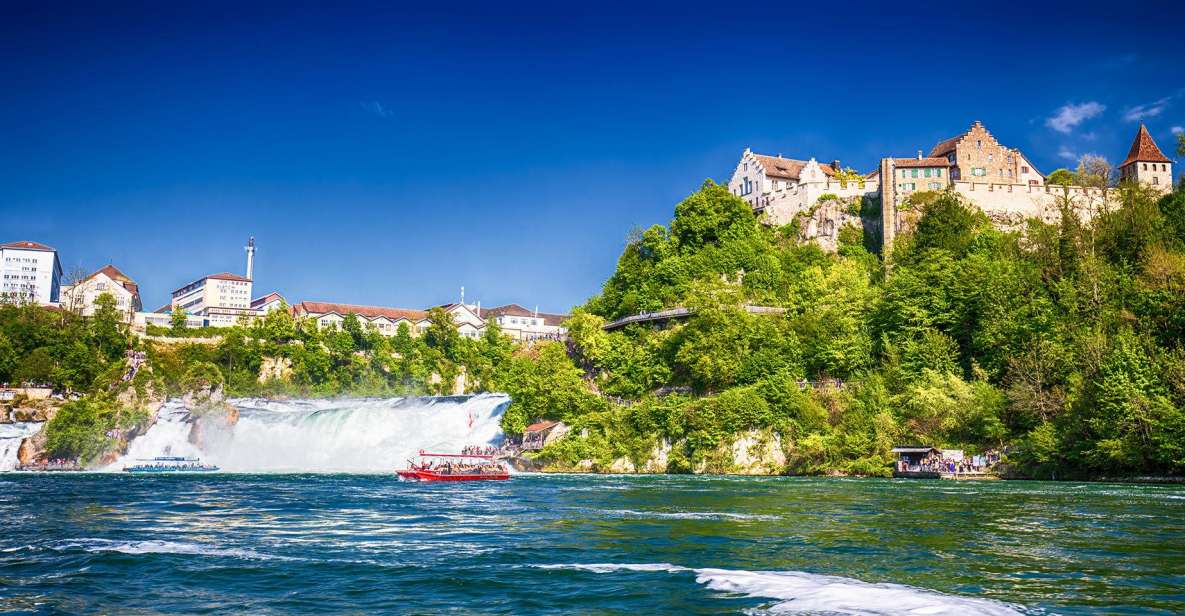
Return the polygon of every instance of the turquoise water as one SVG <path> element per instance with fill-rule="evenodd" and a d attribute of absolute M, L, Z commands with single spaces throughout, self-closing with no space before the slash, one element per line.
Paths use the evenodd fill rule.
<path fill-rule="evenodd" d="M 0 474 L 0 611 L 35 613 L 491 613 L 706 614 L 713 613 L 914 614 L 1185 613 L 1185 487 L 1025 482 L 970 483 L 839 479 L 559 476 L 520 476 L 511 481 L 449 485 L 404 483 L 378 475 L 235 475 L 167 476 Z"/>

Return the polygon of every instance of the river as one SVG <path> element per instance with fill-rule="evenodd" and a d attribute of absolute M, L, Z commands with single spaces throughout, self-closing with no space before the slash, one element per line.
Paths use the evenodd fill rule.
<path fill-rule="evenodd" d="M 387 474 L 231 474 L 167 476 L 88 474 L 0 474 L 0 610 L 34 613 L 504 613 L 693 614 L 726 613 L 905 614 L 1185 613 L 1185 488 L 1179 486 L 1012 482 L 959 482 L 785 478 L 520 475 L 507 482 L 444 485 L 404 483 Z"/>

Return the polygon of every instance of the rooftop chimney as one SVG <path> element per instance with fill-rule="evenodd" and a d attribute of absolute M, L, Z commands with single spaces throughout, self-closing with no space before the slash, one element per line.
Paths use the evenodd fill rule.
<path fill-rule="evenodd" d="M 919 149 L 917 152 L 917 156 L 918 160 L 921 160 L 923 157 L 923 151 Z"/>
<path fill-rule="evenodd" d="M 832 167 L 837 171 L 841 170 L 840 161 L 838 160 L 833 160 L 831 164 Z"/>

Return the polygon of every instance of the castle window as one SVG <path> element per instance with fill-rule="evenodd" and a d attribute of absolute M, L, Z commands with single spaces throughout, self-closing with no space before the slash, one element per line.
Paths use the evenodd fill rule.
<path fill-rule="evenodd" d="M 977 145 L 977 149 L 982 149 L 982 140 L 977 140 L 976 145 Z"/>
<path fill-rule="evenodd" d="M 901 171 L 901 176 L 902 178 L 906 178 L 907 176 L 907 170 L 903 169 Z"/>
<path fill-rule="evenodd" d="M 911 177 L 913 178 L 917 178 L 918 176 L 918 171 L 917 169 L 913 169 L 911 172 Z"/>
<path fill-rule="evenodd" d="M 988 162 L 992 162 L 993 160 L 994 155 L 990 153 L 989 152 L 988 158 Z"/>
<path fill-rule="evenodd" d="M 1159 177 L 1155 176 L 1153 176 L 1152 180 L 1152 184 L 1154 185 L 1158 185 L 1158 183 Z"/>
<path fill-rule="evenodd" d="M 1022 174 L 1026 174 L 1029 173 L 1029 168 L 1026 166 L 1022 166 L 1021 168 L 1021 172 Z"/>
<path fill-rule="evenodd" d="M 942 177 L 942 169 L 937 169 L 935 170 L 936 174 L 936 177 Z"/>
<path fill-rule="evenodd" d="M 1145 163 L 1143 163 L 1143 170 L 1147 171 L 1147 164 Z"/>
<path fill-rule="evenodd" d="M 932 176 L 932 170 L 930 169 L 925 169 L 924 171 L 924 175 L 927 179 L 928 178 Z"/>

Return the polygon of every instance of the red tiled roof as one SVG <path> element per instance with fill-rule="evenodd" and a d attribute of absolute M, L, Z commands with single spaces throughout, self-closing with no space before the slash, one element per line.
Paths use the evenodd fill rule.
<path fill-rule="evenodd" d="M 895 167 L 905 168 L 946 167 L 950 166 L 948 159 L 941 157 L 928 157 L 924 158 L 893 158 Z"/>
<path fill-rule="evenodd" d="M 203 280 L 211 279 L 235 281 L 246 282 L 252 282 L 251 279 L 227 272 L 220 273 L 204 276 L 174 290 L 172 293 L 175 294 L 189 286 Z"/>
<path fill-rule="evenodd" d="M 1173 162 L 1165 156 L 1158 147 L 1144 124 L 1141 123 L 1138 131 L 1129 151 L 1127 158 L 1119 167 L 1123 167 L 1135 162 L 1145 162 L 1166 163 Z"/>
<path fill-rule="evenodd" d="M 524 432 L 537 432 L 548 429 L 558 424 L 560 422 L 547 420 L 535 423 L 530 425 L 525 428 Z"/>
<path fill-rule="evenodd" d="M 16 242 L 11 242 L 0 245 L 0 248 L 7 248 L 54 252 L 56 249 L 40 243 L 29 241 L 18 241 Z"/>
<path fill-rule="evenodd" d="M 206 276 L 207 279 L 215 279 L 246 282 L 251 282 L 251 279 L 239 275 L 225 272 Z"/>
<path fill-rule="evenodd" d="M 934 146 L 930 152 L 928 157 L 943 157 L 947 154 L 955 149 L 958 141 L 965 137 L 967 132 L 943 141 Z"/>
<path fill-rule="evenodd" d="M 282 301 L 285 299 L 278 292 L 272 292 L 271 293 L 253 300 L 250 305 L 253 308 L 268 303 L 277 299 Z"/>
<path fill-rule="evenodd" d="M 803 169 L 810 161 L 804 161 L 764 155 L 752 154 L 763 167 L 766 175 L 770 177 L 798 180 Z M 824 174 L 831 177 L 836 171 L 830 164 L 818 163 Z"/>
<path fill-rule="evenodd" d="M 427 318 L 427 311 L 412 309 L 370 306 L 322 302 L 303 301 L 293 306 L 294 312 L 299 315 L 336 313 L 344 316 L 351 313 L 370 319 L 382 316 L 394 320 L 402 318 L 412 321 L 419 321 Z"/>
<path fill-rule="evenodd" d="M 102 274 L 124 287 L 133 297 L 135 303 L 139 302 L 138 284 L 112 264 L 107 264 L 79 282 L 84 282 Z"/>
<path fill-rule="evenodd" d="M 539 312 L 532 311 L 517 304 L 511 304 L 482 310 L 480 315 L 482 319 L 487 319 L 493 317 L 511 316 L 518 317 L 542 318 L 545 324 L 551 326 L 558 326 L 568 319 L 570 315 L 564 315 Z"/>
<path fill-rule="evenodd" d="M 482 310 L 481 318 L 505 316 L 511 316 L 526 317 L 533 316 L 533 312 L 517 304 L 510 304 L 508 305 L 493 307 Z"/>

